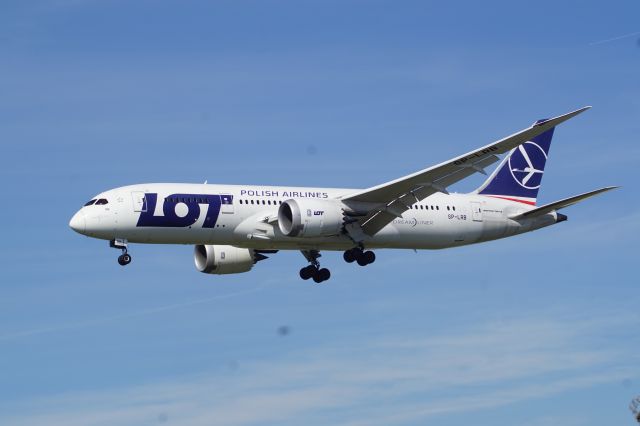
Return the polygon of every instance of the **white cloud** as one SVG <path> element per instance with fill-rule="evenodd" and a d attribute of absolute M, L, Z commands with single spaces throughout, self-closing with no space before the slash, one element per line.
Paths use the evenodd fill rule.
<path fill-rule="evenodd" d="M 345 342 L 330 348 L 314 348 L 305 352 L 291 354 L 285 359 L 243 365 L 240 370 L 211 373 L 197 377 L 184 377 L 164 382 L 77 394 L 69 394 L 24 402 L 0 413 L 0 423 L 15 425 L 64 424 L 68 426 L 137 425 L 163 423 L 193 426 L 217 424 L 234 425 L 261 424 L 314 424 L 394 424 L 419 421 L 432 416 L 493 408 L 618 381 L 633 376 L 635 370 L 629 362 L 638 358 L 623 348 L 602 349 L 602 343 L 593 338 L 602 330 L 622 324 L 638 324 L 636 317 L 604 316 L 600 318 L 526 318 L 507 323 L 490 323 L 443 335 L 429 337 L 410 335 L 375 340 L 367 339 Z"/>

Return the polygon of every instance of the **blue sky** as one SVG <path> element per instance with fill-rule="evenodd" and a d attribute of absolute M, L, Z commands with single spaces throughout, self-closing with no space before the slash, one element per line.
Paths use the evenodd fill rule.
<path fill-rule="evenodd" d="M 0 10 L 0 134 L 4 237 L 0 291 L 0 425 L 135 425 L 288 424 L 387 425 L 573 425 L 634 424 L 627 405 L 640 391 L 637 286 L 638 237 L 640 220 L 636 172 L 640 158 L 640 31 L 638 2 L 563 2 L 289 1 L 140 1 L 38 0 L 1 2 Z M 568 222 L 530 234 L 487 244 L 435 252 L 379 251 L 376 263 L 363 269 L 344 263 L 339 253 L 325 253 L 322 259 L 334 275 L 325 286 L 300 281 L 296 273 L 305 262 L 300 254 L 280 252 L 245 275 L 208 276 L 195 271 L 190 246 L 132 246 L 133 263 L 122 269 L 108 243 L 79 236 L 66 226 L 79 205 L 100 191 L 131 183 L 161 181 L 368 187 L 420 169 L 520 130 L 539 118 L 560 114 L 585 105 L 595 108 L 557 129 L 539 199 L 542 203 L 607 185 L 623 185 L 621 189 L 567 210 Z M 453 188 L 461 192 L 473 190 L 483 179 L 472 178 Z"/>

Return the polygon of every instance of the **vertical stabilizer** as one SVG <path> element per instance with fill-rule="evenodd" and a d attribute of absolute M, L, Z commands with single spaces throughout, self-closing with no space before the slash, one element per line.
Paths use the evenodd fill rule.
<path fill-rule="evenodd" d="M 478 194 L 496 197 L 535 205 L 549 152 L 551 142 L 555 127 L 511 150 L 497 168 L 477 191 Z M 539 120 L 535 123 L 540 123 L 547 120 Z"/>

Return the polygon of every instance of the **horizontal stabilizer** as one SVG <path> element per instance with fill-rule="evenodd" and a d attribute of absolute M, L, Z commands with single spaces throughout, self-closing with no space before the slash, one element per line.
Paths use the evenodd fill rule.
<path fill-rule="evenodd" d="M 510 218 L 515 220 L 534 217 L 544 215 L 553 211 L 561 209 L 570 206 L 593 196 L 618 188 L 617 186 L 609 186 L 596 190 L 581 194 L 561 200 L 545 205 L 511 217 Z"/>

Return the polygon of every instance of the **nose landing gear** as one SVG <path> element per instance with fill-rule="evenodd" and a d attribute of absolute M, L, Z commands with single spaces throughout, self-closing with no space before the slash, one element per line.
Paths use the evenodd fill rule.
<path fill-rule="evenodd" d="M 132 258 L 131 257 L 128 253 L 125 252 L 119 256 L 118 257 L 118 263 L 123 266 L 124 266 L 130 263 Z"/>
<path fill-rule="evenodd" d="M 118 263 L 122 266 L 126 266 L 131 262 L 132 258 L 128 253 L 127 248 L 127 240 L 123 239 L 115 239 L 110 241 L 110 247 L 122 250 L 122 254 L 117 258 Z"/>

